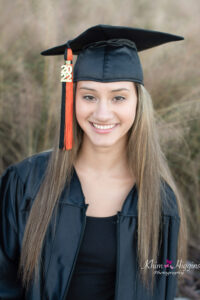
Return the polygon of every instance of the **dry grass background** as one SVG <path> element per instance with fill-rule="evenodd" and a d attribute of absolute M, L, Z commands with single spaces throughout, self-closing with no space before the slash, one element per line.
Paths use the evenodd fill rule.
<path fill-rule="evenodd" d="M 186 201 L 185 209 L 188 215 L 188 222 L 190 233 L 189 250 L 189 259 L 199 263 L 200 249 L 199 237 L 200 219 L 199 197 L 200 193 L 200 117 L 200 57 L 199 53 L 200 45 L 199 33 L 200 25 L 200 2 L 196 0 L 156 0 L 152 1 L 144 0 L 137 1 L 133 0 L 103 0 L 99 1 L 61 0 L 32 0 L 26 1 L 18 0 L 12 1 L 0 0 L 1 9 L 0 28 L 0 125 L 0 173 L 9 165 L 32 154 L 52 147 L 56 125 L 59 121 L 61 89 L 60 82 L 60 66 L 63 62 L 63 56 L 57 57 L 42 57 L 39 53 L 43 50 L 65 42 L 74 37 L 87 28 L 97 24 L 106 24 L 138 27 L 174 33 L 185 37 L 185 41 L 167 44 L 141 53 L 140 57 L 143 64 L 145 79 L 145 85 L 151 94 L 154 102 L 160 133 L 160 139 L 174 175 Z"/>

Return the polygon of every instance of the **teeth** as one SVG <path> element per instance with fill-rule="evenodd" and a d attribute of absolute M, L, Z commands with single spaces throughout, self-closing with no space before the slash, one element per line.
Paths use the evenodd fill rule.
<path fill-rule="evenodd" d="M 109 129 L 114 127 L 115 125 L 116 124 L 110 125 L 103 125 L 105 126 L 101 125 L 98 125 L 94 123 L 92 123 L 95 128 L 102 129 Z"/>

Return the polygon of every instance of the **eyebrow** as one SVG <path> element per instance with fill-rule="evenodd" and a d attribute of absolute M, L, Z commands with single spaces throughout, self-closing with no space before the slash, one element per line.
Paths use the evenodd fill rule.
<path fill-rule="evenodd" d="M 117 89 L 111 90 L 111 92 L 117 92 L 125 90 L 126 91 L 131 91 L 129 89 L 125 88 L 121 88 Z M 92 91 L 97 91 L 97 90 L 87 87 L 80 87 L 80 89 L 84 89 Z"/>

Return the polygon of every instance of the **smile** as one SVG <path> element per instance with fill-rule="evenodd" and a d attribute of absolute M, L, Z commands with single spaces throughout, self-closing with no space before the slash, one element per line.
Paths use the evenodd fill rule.
<path fill-rule="evenodd" d="M 100 125 L 93 123 L 92 124 L 95 128 L 102 129 L 109 129 L 113 128 L 116 124 L 106 125 Z"/>
<path fill-rule="evenodd" d="M 91 122 L 89 122 L 95 132 L 99 134 L 104 134 L 112 132 L 119 124 L 120 123 L 114 124 L 102 125 Z"/>

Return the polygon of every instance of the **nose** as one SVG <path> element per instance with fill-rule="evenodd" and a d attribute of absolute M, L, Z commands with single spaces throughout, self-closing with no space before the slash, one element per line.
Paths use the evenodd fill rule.
<path fill-rule="evenodd" d="M 96 103 L 96 107 L 94 112 L 93 115 L 94 120 L 101 122 L 105 122 L 113 119 L 113 113 L 109 104 L 107 100 L 100 100 Z"/>

